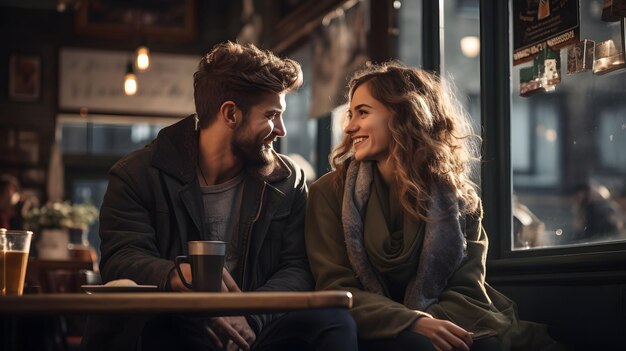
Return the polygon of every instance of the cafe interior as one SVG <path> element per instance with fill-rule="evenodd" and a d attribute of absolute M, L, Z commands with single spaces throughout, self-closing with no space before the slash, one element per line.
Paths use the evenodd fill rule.
<path fill-rule="evenodd" d="M 290 157 L 305 171 L 308 185 L 331 170 L 328 157 L 344 136 L 347 79 L 359 66 L 392 60 L 439 74 L 452 88 L 470 118 L 475 133 L 481 137 L 481 160 L 475 178 L 484 210 L 483 225 L 489 237 L 486 281 L 517 303 L 519 318 L 546 324 L 553 337 L 572 350 L 624 350 L 626 312 L 626 2 L 597 0 L 556 1 L 422 0 L 121 0 L 0 0 L 0 165 L 2 206 L 2 228 L 33 230 L 22 297 L 62 294 L 78 299 L 87 296 L 82 285 L 102 285 L 98 268 L 100 249 L 98 212 L 108 185 L 107 171 L 125 155 L 148 144 L 164 128 L 194 113 L 193 76 L 201 57 L 216 44 L 227 41 L 250 43 L 301 63 L 304 81 L 300 89 L 286 96 L 287 108 L 283 116 L 287 134 L 274 143 L 275 150 Z M 77 350 L 86 316 L 65 313 L 38 315 L 35 310 L 24 314 L 11 308 L 5 296 L 0 297 L 3 346 L 7 349 Z M 38 341 L 23 341 L 25 328 L 40 330 Z"/>

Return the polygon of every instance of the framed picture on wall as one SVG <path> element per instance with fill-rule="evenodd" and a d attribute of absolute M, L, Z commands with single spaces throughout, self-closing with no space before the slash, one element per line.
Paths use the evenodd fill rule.
<path fill-rule="evenodd" d="M 40 160 L 40 133 L 34 130 L 26 130 L 8 127 L 0 129 L 0 164 L 5 165 L 37 165 Z"/>
<path fill-rule="evenodd" d="M 9 99 L 17 101 L 34 101 L 38 100 L 40 95 L 41 75 L 41 58 L 34 55 L 16 54 L 12 54 L 10 58 L 9 67 Z"/>
<path fill-rule="evenodd" d="M 75 15 L 75 32 L 79 35 L 89 37 L 96 37 L 109 39 L 122 38 L 126 39 L 133 38 L 137 40 L 154 39 L 166 41 L 193 41 L 196 37 L 197 0 L 124 1 L 89 0 L 84 2 Z"/>

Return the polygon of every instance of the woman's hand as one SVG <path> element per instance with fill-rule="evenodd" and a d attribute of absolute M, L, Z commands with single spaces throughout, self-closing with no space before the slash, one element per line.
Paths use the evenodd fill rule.
<path fill-rule="evenodd" d="M 472 333 L 466 331 L 453 323 L 449 321 L 432 318 L 424 316 L 416 320 L 411 327 L 411 330 L 427 337 L 433 344 L 436 350 L 447 351 L 458 350 L 469 351 L 473 342 L 472 337 Z"/>

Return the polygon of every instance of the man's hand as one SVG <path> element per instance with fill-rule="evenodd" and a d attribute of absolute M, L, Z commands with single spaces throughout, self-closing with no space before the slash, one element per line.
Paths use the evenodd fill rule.
<path fill-rule="evenodd" d="M 449 321 L 432 318 L 424 316 L 416 320 L 411 327 L 411 330 L 427 337 L 433 344 L 436 350 L 441 351 L 449 351 L 456 350 L 469 351 L 473 342 L 472 337 L 472 333 L 466 331 L 453 323 Z"/>
<path fill-rule="evenodd" d="M 169 281 L 172 291 L 187 292 L 192 290 L 186 287 L 181 280 L 176 269 L 171 269 L 169 277 Z M 190 264 L 182 263 L 180 266 L 181 271 L 188 282 L 192 284 L 192 274 Z"/>
<path fill-rule="evenodd" d="M 242 292 L 238 286 L 232 277 L 226 269 L 227 268 L 223 268 L 221 292 Z M 186 287 L 181 280 L 175 268 L 170 273 L 169 278 L 170 286 L 173 291 L 178 291 L 187 292 L 192 290 Z M 190 264 L 182 263 L 180 266 L 181 271 L 188 282 L 192 284 L 192 274 Z"/>
<path fill-rule="evenodd" d="M 208 329 L 208 333 L 214 344 L 219 349 L 236 350 L 240 349 L 248 351 L 256 339 L 256 335 L 249 325 L 245 317 L 241 316 L 233 316 L 231 317 L 220 317 L 212 318 Z"/>
<path fill-rule="evenodd" d="M 238 286 L 232 277 L 226 269 L 225 267 L 223 270 L 221 291 L 224 292 L 241 292 L 240 288 Z"/>
<path fill-rule="evenodd" d="M 256 339 L 256 335 L 243 316 L 233 316 L 229 317 L 219 317 L 211 319 L 210 325 L 207 329 L 209 336 L 214 344 L 218 349 L 235 350 L 242 349 L 247 351 Z M 221 292 L 242 292 L 228 271 L 224 268 L 222 274 L 222 283 Z M 172 270 L 170 274 L 170 285 L 173 291 L 191 291 L 182 282 L 176 270 Z M 192 276 L 190 264 L 180 264 L 181 271 L 188 282 L 192 282 Z"/>
<path fill-rule="evenodd" d="M 248 351 L 256 339 L 256 335 L 243 316 L 235 316 L 233 317 L 220 317 L 212 318 L 209 327 L 207 331 L 215 346 L 219 349 L 231 351 L 232 350 L 236 351 L 240 349 Z M 231 292 L 242 292 L 228 271 L 224 267 L 222 275 L 222 284 L 221 291 L 226 293 Z"/>

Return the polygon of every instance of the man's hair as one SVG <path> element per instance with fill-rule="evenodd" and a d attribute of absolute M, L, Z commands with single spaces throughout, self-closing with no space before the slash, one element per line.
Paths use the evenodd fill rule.
<path fill-rule="evenodd" d="M 199 64 L 198 70 L 194 75 L 194 94 L 196 110 L 200 121 L 200 125 L 203 129 L 211 124 L 223 103 L 227 101 L 232 101 L 236 103 L 238 108 L 246 115 L 251 107 L 261 101 L 267 93 L 281 94 L 294 90 L 300 87 L 302 83 L 302 72 L 299 64 L 295 61 L 288 59 L 281 59 L 269 51 L 257 49 L 253 44 L 241 45 L 229 41 L 215 46 L 210 52 L 203 57 Z"/>

